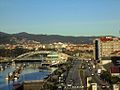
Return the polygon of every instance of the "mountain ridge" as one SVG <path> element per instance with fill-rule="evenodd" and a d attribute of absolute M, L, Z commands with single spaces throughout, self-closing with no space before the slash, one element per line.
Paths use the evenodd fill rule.
<path fill-rule="evenodd" d="M 94 39 L 98 38 L 98 36 L 67 36 L 57 35 L 53 35 L 39 34 L 31 34 L 24 32 L 22 32 L 14 34 L 10 34 L 2 32 L 0 32 L 0 44 L 17 44 L 16 40 L 17 41 L 19 41 L 20 43 L 20 41 L 25 39 L 26 41 L 29 40 L 33 40 L 39 42 L 43 44 L 47 44 L 57 42 L 69 43 L 78 44 L 82 44 L 80 43 L 84 44 L 82 43 L 87 44 L 92 44 Z"/>

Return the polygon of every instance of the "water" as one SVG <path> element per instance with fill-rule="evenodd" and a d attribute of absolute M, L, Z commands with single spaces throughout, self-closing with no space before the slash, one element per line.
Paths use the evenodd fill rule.
<path fill-rule="evenodd" d="M 48 76 L 51 72 L 51 71 L 46 70 L 38 72 L 40 71 L 37 69 L 37 65 L 38 67 L 39 63 L 29 63 L 23 70 L 18 80 L 15 82 L 13 83 L 26 81 L 35 80 L 41 80 Z M 7 68 L 3 71 L 0 71 L 0 90 L 12 90 L 13 82 L 13 81 L 8 82 L 5 78 L 8 76 L 8 73 L 13 72 L 16 68 L 16 67 L 20 65 L 18 64 L 14 66 L 11 66 Z"/>

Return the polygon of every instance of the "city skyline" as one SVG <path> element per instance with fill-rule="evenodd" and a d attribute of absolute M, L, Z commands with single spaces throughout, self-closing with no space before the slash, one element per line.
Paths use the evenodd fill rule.
<path fill-rule="evenodd" d="M 119 11 L 120 5 L 120 1 L 118 0 L 100 0 L 102 1 L 90 0 L 63 0 L 37 0 L 36 1 L 30 0 L 22 0 L 18 1 L 14 0 L 1 0 L 0 3 L 0 13 L 1 11 L 0 20 L 0 31 L 8 33 L 15 33 L 24 32 L 36 34 L 49 34 L 47 35 L 54 34 L 68 36 L 91 36 L 110 35 L 119 36 L 120 24 L 120 9 Z"/>

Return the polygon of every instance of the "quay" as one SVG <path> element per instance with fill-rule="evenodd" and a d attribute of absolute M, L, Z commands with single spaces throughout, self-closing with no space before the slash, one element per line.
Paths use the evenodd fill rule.
<path fill-rule="evenodd" d="M 13 85 L 13 90 L 42 90 L 43 89 L 44 81 L 45 80 L 34 80 L 30 81 L 25 81 L 21 84 L 17 83 Z"/>
<path fill-rule="evenodd" d="M 14 81 L 18 79 L 20 75 L 20 74 L 24 67 L 23 68 L 23 64 L 21 64 L 16 70 L 11 73 L 8 73 L 8 77 L 5 79 L 8 79 L 8 83 L 10 81 Z"/>
<path fill-rule="evenodd" d="M 58 65 L 58 69 L 57 69 L 45 78 L 43 80 L 39 80 L 25 81 L 20 84 L 19 83 L 14 85 L 13 83 L 13 90 L 57 90 L 57 89 L 60 85 L 63 89 L 64 87 L 64 80 L 66 79 L 68 71 L 69 71 L 71 67 L 71 62 L 73 61 L 70 60 L 68 61 L 67 62 L 60 65 Z"/>

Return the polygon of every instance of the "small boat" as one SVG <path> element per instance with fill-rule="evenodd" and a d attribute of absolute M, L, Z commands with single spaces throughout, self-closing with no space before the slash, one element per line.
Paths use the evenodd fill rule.
<path fill-rule="evenodd" d="M 17 81 L 19 79 L 16 77 L 14 77 L 14 81 Z"/>
<path fill-rule="evenodd" d="M 4 78 L 7 80 L 8 80 L 8 77 Z"/>
<path fill-rule="evenodd" d="M 1 67 L 0 65 L 0 71 L 3 71 L 4 70 L 2 65 Z"/>

